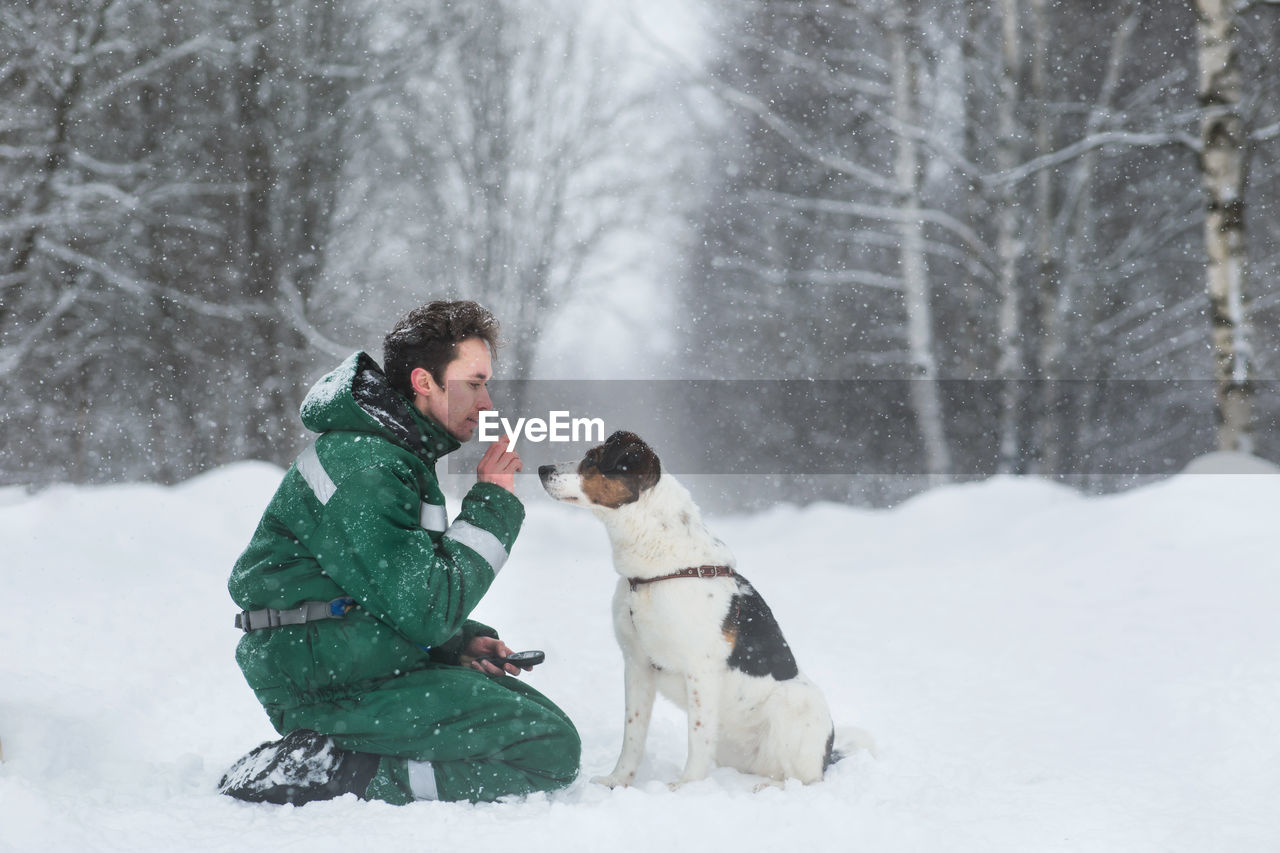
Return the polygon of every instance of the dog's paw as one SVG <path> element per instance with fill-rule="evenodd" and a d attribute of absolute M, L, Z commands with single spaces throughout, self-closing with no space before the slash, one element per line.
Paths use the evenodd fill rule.
<path fill-rule="evenodd" d="M 611 789 L 619 787 L 628 787 L 633 779 L 631 778 L 613 774 L 606 776 L 598 776 L 591 779 L 592 783 L 604 786 Z"/>
<path fill-rule="evenodd" d="M 701 774 L 692 776 L 686 775 L 675 781 L 668 783 L 668 788 L 673 792 L 678 791 L 685 786 L 694 783 L 702 781 L 707 778 L 707 774 Z"/>

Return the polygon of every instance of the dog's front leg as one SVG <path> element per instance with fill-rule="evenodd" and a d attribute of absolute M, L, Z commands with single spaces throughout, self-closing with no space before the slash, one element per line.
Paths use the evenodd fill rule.
<path fill-rule="evenodd" d="M 656 671 L 646 662 L 634 662 L 628 661 L 624 668 L 625 690 L 625 718 L 622 748 L 616 766 L 609 776 L 593 778 L 593 782 L 610 787 L 627 786 L 634 781 L 642 756 L 651 718 L 656 692 Z"/>
<path fill-rule="evenodd" d="M 673 789 L 689 782 L 701 780 L 708 776 L 713 765 L 718 737 L 721 695 L 720 680 L 710 673 L 691 671 L 686 674 L 688 737 L 688 754 L 685 769 L 678 782 L 672 785 Z"/>

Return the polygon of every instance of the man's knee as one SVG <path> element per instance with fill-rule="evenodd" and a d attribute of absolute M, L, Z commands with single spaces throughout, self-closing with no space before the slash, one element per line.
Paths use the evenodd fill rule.
<path fill-rule="evenodd" d="M 552 767 L 548 768 L 548 775 L 563 785 L 568 785 L 576 779 L 580 771 L 581 757 L 581 739 L 576 729 L 565 717 L 554 738 L 555 742 L 554 748 L 550 752 L 554 759 Z"/>

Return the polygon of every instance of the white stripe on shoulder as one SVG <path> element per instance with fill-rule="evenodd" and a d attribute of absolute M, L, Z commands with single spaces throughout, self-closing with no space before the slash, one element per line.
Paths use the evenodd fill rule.
<path fill-rule="evenodd" d="M 445 506 L 431 504 L 424 501 L 421 505 L 420 514 L 420 525 L 423 529 L 433 532 L 444 532 L 448 526 L 448 518 Z"/>
<path fill-rule="evenodd" d="M 319 458 L 314 442 L 298 457 L 296 464 L 298 471 L 322 505 L 326 505 L 338 488 L 324 468 Z"/>
<path fill-rule="evenodd" d="M 499 572 L 509 555 L 506 549 L 494 534 L 459 518 L 444 532 L 444 537 L 460 543 L 479 554 L 491 567 L 495 575 Z"/>

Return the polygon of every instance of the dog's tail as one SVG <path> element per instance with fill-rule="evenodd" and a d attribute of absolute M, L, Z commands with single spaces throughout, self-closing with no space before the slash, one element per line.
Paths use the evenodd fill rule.
<path fill-rule="evenodd" d="M 835 749 L 835 731 L 833 727 L 827 740 L 823 764 L 823 772 L 825 773 L 832 765 L 841 761 L 845 757 L 844 753 Z"/>
<path fill-rule="evenodd" d="M 872 735 L 865 730 L 857 727 L 845 726 L 838 729 L 833 728 L 828 741 L 827 755 L 824 764 L 824 771 L 832 765 L 856 753 L 861 750 L 865 751 L 874 758 L 878 758 L 878 751 L 876 743 Z"/>

